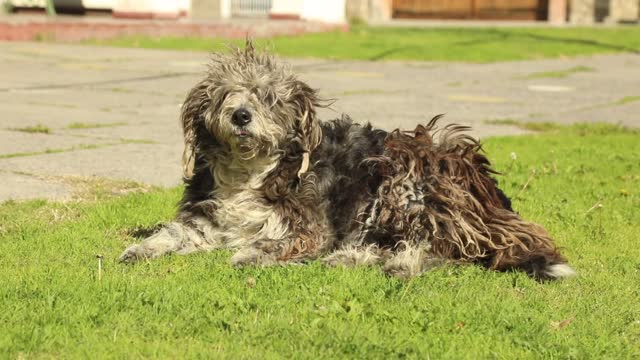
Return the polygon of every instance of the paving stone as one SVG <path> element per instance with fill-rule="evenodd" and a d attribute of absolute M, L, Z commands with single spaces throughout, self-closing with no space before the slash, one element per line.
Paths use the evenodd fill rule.
<path fill-rule="evenodd" d="M 110 140 L 86 138 L 74 136 L 54 134 L 32 133 L 17 131 L 12 131 L 0 130 L 0 156 L 21 153 L 37 153 L 41 152 L 62 150 L 86 146 L 99 146 L 103 144 L 109 143 Z"/>
<path fill-rule="evenodd" d="M 150 118 L 144 121 L 140 121 L 136 123 L 119 125 L 115 122 L 113 126 L 107 124 L 105 127 L 100 127 L 84 129 L 70 129 L 60 130 L 61 133 L 100 139 L 118 139 L 138 141 L 147 141 L 162 144 L 181 144 L 183 140 L 182 129 L 178 119 L 177 110 L 175 116 L 171 117 L 161 117 L 157 119 Z"/>
<path fill-rule="evenodd" d="M 111 179 L 126 180 L 165 187 L 178 185 L 181 181 L 182 170 L 181 165 L 182 145 L 121 144 L 97 149 L 79 150 L 71 152 L 48 154 L 16 158 L 0 159 L 0 170 L 8 170 L 33 174 L 60 176 L 98 176 Z"/>

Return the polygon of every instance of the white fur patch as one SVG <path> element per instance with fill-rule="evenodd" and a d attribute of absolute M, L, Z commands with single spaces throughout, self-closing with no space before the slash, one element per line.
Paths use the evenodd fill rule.
<path fill-rule="evenodd" d="M 245 248 L 260 239 L 279 239 L 286 238 L 288 234 L 288 229 L 285 223 L 272 207 L 264 203 L 259 191 L 267 174 L 277 165 L 277 158 L 259 158 L 252 161 L 233 161 L 227 164 L 220 162 L 214 167 L 213 173 L 217 186 L 214 192 L 214 196 L 217 207 L 215 218 L 218 226 L 223 235 L 223 246 L 234 249 Z"/>
<path fill-rule="evenodd" d="M 352 246 L 343 248 L 342 248 L 333 252 L 329 255 L 323 258 L 323 263 L 330 266 L 342 266 L 351 267 L 372 265 L 378 263 L 381 259 L 380 255 L 376 252 L 377 248 L 373 246 L 363 247 Z"/>
<path fill-rule="evenodd" d="M 384 264 L 384 271 L 388 274 L 403 279 L 407 279 L 418 275 L 423 272 L 423 264 L 428 251 L 428 247 L 418 247 L 405 244 L 405 248 L 403 250 L 399 251 Z"/>

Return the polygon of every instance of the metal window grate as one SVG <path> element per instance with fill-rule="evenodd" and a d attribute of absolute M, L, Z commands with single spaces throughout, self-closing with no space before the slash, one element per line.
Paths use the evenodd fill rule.
<path fill-rule="evenodd" d="M 231 17 L 268 17 L 271 7 L 271 0 L 231 0 Z"/>

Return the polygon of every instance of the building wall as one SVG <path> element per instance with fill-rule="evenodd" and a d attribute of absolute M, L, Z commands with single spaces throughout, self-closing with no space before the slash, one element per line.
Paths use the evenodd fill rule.
<path fill-rule="evenodd" d="M 625 22 L 637 22 L 640 16 L 640 0 L 571 0 L 570 5 L 570 22 L 574 24 L 591 24 L 604 21 L 612 23 Z"/>
<path fill-rule="evenodd" d="M 345 0 L 324 0 L 320 1 L 314 0 L 302 0 L 302 8 L 301 19 L 334 23 L 342 23 L 346 21 L 345 10 Z"/>
<path fill-rule="evenodd" d="M 566 0 L 549 0 L 548 5 L 548 14 L 547 21 L 554 24 L 560 25 L 566 23 L 567 13 L 567 4 Z"/>
<path fill-rule="evenodd" d="M 391 19 L 392 11 L 392 0 L 346 0 L 346 19 L 357 19 L 367 21 L 382 21 Z"/>
<path fill-rule="evenodd" d="M 164 18 L 168 19 L 177 18 L 180 16 L 180 1 L 175 0 L 171 1 L 161 0 L 115 0 L 113 7 L 113 17 L 136 18 L 146 19 L 151 18 Z"/>
<path fill-rule="evenodd" d="M 369 15 L 369 0 L 346 0 L 346 6 L 345 11 L 347 19 L 353 19 L 368 20 L 370 16 Z"/>
<path fill-rule="evenodd" d="M 199 20 L 205 20 L 218 19 L 222 18 L 221 5 L 221 0 L 191 0 L 191 4 L 190 8 L 189 15 L 192 19 Z"/>
<path fill-rule="evenodd" d="M 393 7 L 393 0 L 369 0 L 369 12 L 371 20 L 378 21 L 384 21 L 392 19 Z"/>
<path fill-rule="evenodd" d="M 570 22 L 574 24 L 592 24 L 595 20 L 595 0 L 571 0 L 570 5 Z"/>
<path fill-rule="evenodd" d="M 607 22 L 634 22 L 639 20 L 640 12 L 640 0 L 610 0 L 609 11 L 609 15 L 606 19 Z"/>
<path fill-rule="evenodd" d="M 303 2 L 298 0 L 272 0 L 272 5 L 270 15 L 273 18 L 280 18 L 285 19 L 294 18 L 300 18 L 303 8 Z"/>
<path fill-rule="evenodd" d="M 177 9 L 188 10 L 188 4 L 189 0 L 173 0 L 169 1 L 161 0 L 54 0 L 56 6 L 71 8 L 98 9 L 102 9 L 120 11 L 134 12 L 138 11 L 147 13 L 151 11 L 175 13 Z M 46 0 L 11 0 L 10 2 L 13 6 L 22 7 L 45 7 Z"/>
<path fill-rule="evenodd" d="M 82 0 L 82 3 L 83 7 L 91 9 L 112 9 L 115 3 L 115 0 Z"/>
<path fill-rule="evenodd" d="M 44 7 L 45 5 L 45 0 L 10 0 L 10 4 L 17 7 Z"/>
<path fill-rule="evenodd" d="M 272 0 L 272 7 L 270 13 L 270 17 L 275 18 L 299 18 L 305 20 L 333 23 L 344 23 L 346 20 L 346 10 L 345 0 Z"/>
<path fill-rule="evenodd" d="M 206 20 L 223 19 L 231 17 L 231 0 L 57 0 L 77 3 L 77 7 L 91 9 L 112 9 L 115 17 L 142 18 L 176 18 L 188 14 L 193 20 Z M 346 23 L 346 0 L 271 0 L 271 8 L 270 13 L 276 18 L 280 15 L 285 18 L 299 19 L 331 23 Z M 377 3 L 389 2 L 392 0 L 356 0 L 361 2 L 363 17 L 369 18 L 381 12 L 375 8 Z M 28 7 L 45 7 L 45 0 L 9 0 L 13 6 Z"/>

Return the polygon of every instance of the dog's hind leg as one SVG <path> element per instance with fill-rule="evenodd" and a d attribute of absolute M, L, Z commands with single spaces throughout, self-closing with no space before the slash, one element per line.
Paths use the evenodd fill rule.
<path fill-rule="evenodd" d="M 196 218 L 187 223 L 177 222 L 173 222 L 163 225 L 161 229 L 140 243 L 129 246 L 119 257 L 119 262 L 132 263 L 140 260 L 153 259 L 171 253 L 186 254 L 199 251 L 208 251 L 219 247 L 216 234 L 217 230 L 209 221 L 203 218 Z"/>
<path fill-rule="evenodd" d="M 429 246 L 405 243 L 398 245 L 404 247 L 399 250 L 384 263 L 383 270 L 386 274 L 402 279 L 408 279 L 419 275 L 433 268 L 446 263 L 445 259 L 435 256 L 430 250 Z"/>

